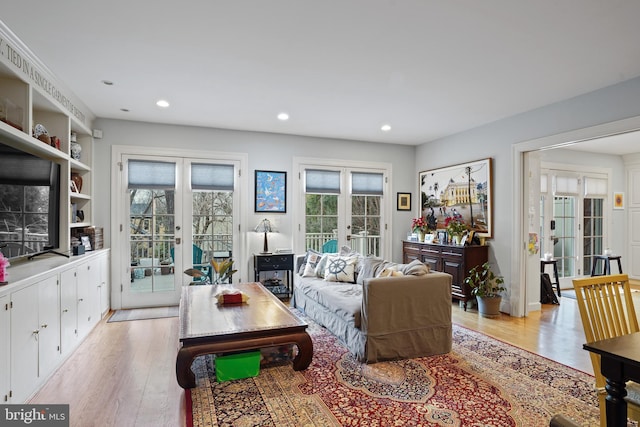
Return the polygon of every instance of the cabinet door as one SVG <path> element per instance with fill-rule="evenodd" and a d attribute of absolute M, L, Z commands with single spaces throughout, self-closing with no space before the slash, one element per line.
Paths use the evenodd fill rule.
<path fill-rule="evenodd" d="M 421 258 L 421 260 L 424 264 L 428 265 L 431 271 L 441 271 L 440 259 L 439 255 L 423 254 Z"/>
<path fill-rule="evenodd" d="M 429 266 L 430 270 L 435 271 L 443 271 L 443 267 L 441 259 L 441 251 L 439 247 L 434 245 L 422 245 L 421 252 L 421 261 L 425 264 Z"/>
<path fill-rule="evenodd" d="M 38 375 L 40 379 L 46 378 L 60 362 L 60 327 L 59 306 L 58 279 L 57 275 L 46 279 L 38 283 L 38 332 L 39 370 Z"/>
<path fill-rule="evenodd" d="M 87 264 L 87 289 L 89 300 L 88 308 L 89 310 L 89 315 L 87 319 L 88 332 L 98 323 L 101 318 L 101 305 L 100 301 L 101 295 L 101 268 L 100 257 L 94 257 L 89 260 Z"/>
<path fill-rule="evenodd" d="M 62 355 L 67 355 L 76 345 L 78 340 L 77 329 L 77 292 L 76 288 L 77 278 L 77 271 L 75 267 L 61 272 L 60 277 L 60 307 L 61 351 Z"/>
<path fill-rule="evenodd" d="M 10 345 L 3 344 L 0 348 L 0 402 L 5 403 L 9 403 L 10 377 Z M 10 322 L 9 299 L 9 295 L 0 296 L 0 342 L 5 343 L 10 343 Z"/>
<path fill-rule="evenodd" d="M 93 308 L 92 306 L 93 292 L 91 292 L 90 277 L 89 270 L 90 272 L 89 264 L 85 262 L 77 266 L 77 321 L 78 337 L 81 340 L 87 335 L 91 328 L 90 326 Z"/>
<path fill-rule="evenodd" d="M 110 279 L 109 281 L 110 273 L 110 256 L 106 254 L 99 257 L 100 270 L 100 319 L 109 311 L 110 305 Z"/>
<path fill-rule="evenodd" d="M 11 371 L 12 403 L 23 403 L 30 395 L 38 382 L 38 336 L 39 332 L 37 303 L 38 299 L 38 285 L 32 285 L 11 294 Z"/>
<path fill-rule="evenodd" d="M 442 256 L 442 271 L 449 274 L 453 276 L 452 280 L 452 284 L 460 286 L 464 280 L 465 274 L 463 270 L 464 264 L 462 257 L 450 256 Z"/>

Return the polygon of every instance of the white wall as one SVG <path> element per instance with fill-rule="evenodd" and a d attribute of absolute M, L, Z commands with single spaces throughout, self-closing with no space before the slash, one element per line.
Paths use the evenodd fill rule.
<path fill-rule="evenodd" d="M 519 251 L 524 248 L 513 248 L 515 219 L 514 194 L 521 194 L 521 190 L 513 187 L 519 184 L 514 181 L 514 165 L 512 165 L 512 146 L 526 141 L 633 117 L 640 116 L 640 77 L 619 84 L 541 108 L 419 146 L 416 155 L 416 173 L 424 170 L 493 156 L 494 239 L 490 243 L 490 261 L 494 262 L 496 272 L 505 276 L 506 286 L 510 287 L 517 286 L 519 290 L 524 284 L 520 283 L 520 272 L 515 270 L 519 264 L 517 260 Z M 512 312 L 509 300 L 501 307 L 508 312 Z M 516 310 L 514 314 L 523 315 Z"/>
<path fill-rule="evenodd" d="M 396 192 L 412 192 L 415 207 L 417 183 L 414 158 L 415 146 L 384 144 L 264 133 L 169 125 L 116 120 L 98 119 L 93 127 L 103 131 L 103 138 L 95 141 L 94 152 L 94 221 L 96 226 L 104 227 L 105 245 L 111 248 L 110 235 L 110 195 L 111 145 L 129 145 L 153 147 L 183 148 L 189 150 L 231 151 L 249 154 L 249 171 L 242 171 L 249 174 L 249 192 L 241 197 L 249 210 L 248 224 L 242 228 L 250 231 L 265 216 L 274 222 L 280 232 L 269 236 L 269 248 L 292 247 L 293 207 L 291 202 L 294 179 L 292 175 L 293 157 L 310 157 L 327 159 L 358 160 L 390 163 L 392 167 L 391 180 L 392 187 L 388 197 L 392 197 L 391 229 L 396 231 L 392 236 L 393 248 L 392 260 L 401 261 L 402 253 L 401 241 L 409 229 L 414 212 L 396 212 Z M 253 209 L 254 187 L 253 177 L 255 169 L 287 171 L 287 214 L 256 214 Z M 262 250 L 262 236 L 249 232 L 249 254 Z M 237 260 L 246 264 L 246 260 Z"/>

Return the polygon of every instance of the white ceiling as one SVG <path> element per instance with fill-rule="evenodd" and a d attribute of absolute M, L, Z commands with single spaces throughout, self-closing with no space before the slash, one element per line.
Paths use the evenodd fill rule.
<path fill-rule="evenodd" d="M 640 0 L 547 0 L 525 1 L 501 0 L 269 0 L 233 0 L 146 1 L 48 0 L 18 1 L 0 0 L 1 18 L 98 117 L 407 144 L 419 144 L 640 76 Z M 162 110 L 154 104 L 160 97 L 168 100 L 172 107 Z M 275 116 L 285 110 L 292 117 L 286 122 L 278 121 Z M 392 125 L 390 133 L 379 130 L 382 124 Z M 114 86 L 103 85 L 102 80 L 114 81 Z"/>

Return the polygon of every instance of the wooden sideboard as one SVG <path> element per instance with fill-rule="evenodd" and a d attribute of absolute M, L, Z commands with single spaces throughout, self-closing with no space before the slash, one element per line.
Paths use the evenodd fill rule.
<path fill-rule="evenodd" d="M 403 262 L 408 263 L 415 259 L 417 259 L 428 265 L 432 270 L 449 273 L 453 276 L 452 285 L 452 298 L 457 299 L 463 302 L 465 312 L 467 307 L 467 301 L 474 298 L 471 294 L 471 289 L 463 282 L 469 270 L 488 261 L 488 246 L 482 245 L 461 246 L 427 243 L 407 241 L 403 241 Z"/>

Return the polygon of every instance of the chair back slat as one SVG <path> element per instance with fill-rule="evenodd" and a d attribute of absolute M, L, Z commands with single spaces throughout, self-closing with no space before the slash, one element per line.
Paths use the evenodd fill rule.
<path fill-rule="evenodd" d="M 573 284 L 587 343 L 640 331 L 631 293 L 628 276 L 624 274 L 573 279 Z M 590 354 L 596 380 L 596 387 L 604 387 L 606 381 L 600 372 L 600 356 L 594 353 Z"/>

